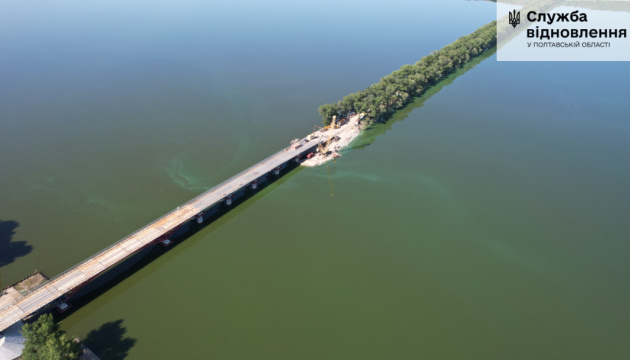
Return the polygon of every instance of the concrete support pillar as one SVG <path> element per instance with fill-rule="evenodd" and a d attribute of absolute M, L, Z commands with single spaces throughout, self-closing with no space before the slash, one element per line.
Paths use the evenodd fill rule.
<path fill-rule="evenodd" d="M 59 313 L 63 313 L 64 312 L 70 308 L 70 305 L 67 303 L 60 300 L 59 300 L 56 305 L 56 309 Z"/>
<path fill-rule="evenodd" d="M 204 220 L 203 218 L 203 214 L 201 213 L 196 216 L 196 220 L 197 224 L 201 224 Z"/>
<path fill-rule="evenodd" d="M 257 185 L 258 181 L 256 179 L 255 181 L 251 183 L 251 189 L 253 190 L 257 189 Z"/>
<path fill-rule="evenodd" d="M 280 170 L 279 166 L 277 169 L 276 167 L 273 171 L 274 176 L 275 175 L 279 175 Z"/>
<path fill-rule="evenodd" d="M 232 195 L 230 195 L 225 198 L 226 202 L 226 203 L 228 206 L 232 204 Z"/>

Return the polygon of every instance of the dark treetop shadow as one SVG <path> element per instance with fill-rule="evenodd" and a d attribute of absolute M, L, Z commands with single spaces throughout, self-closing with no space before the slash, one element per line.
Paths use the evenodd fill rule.
<path fill-rule="evenodd" d="M 19 226 L 18 222 L 10 220 L 0 220 L 0 267 L 7 265 L 13 262 L 16 258 L 24 256 L 28 254 L 32 251 L 33 247 L 24 241 L 14 241 L 13 237 L 15 234 L 15 229 Z"/>
<path fill-rule="evenodd" d="M 126 358 L 130 349 L 134 346 L 138 340 L 124 336 L 127 330 L 122 324 L 123 320 L 120 319 L 115 321 L 105 323 L 98 328 L 89 332 L 82 342 L 101 359 L 106 360 L 122 360 Z"/>

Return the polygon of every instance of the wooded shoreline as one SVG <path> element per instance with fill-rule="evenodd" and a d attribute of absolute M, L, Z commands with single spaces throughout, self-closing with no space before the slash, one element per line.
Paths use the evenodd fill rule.
<path fill-rule="evenodd" d="M 470 61 L 496 45 L 496 20 L 481 27 L 471 34 L 461 37 L 454 42 L 424 57 L 413 65 L 404 65 L 398 70 L 384 77 L 378 82 L 359 92 L 350 94 L 335 103 L 321 105 L 318 110 L 324 125 L 330 124 L 334 115 L 339 118 L 346 117 L 353 112 L 367 114 L 365 119 L 368 123 L 378 120 L 386 120 L 397 110 L 401 109 L 415 98 L 421 95 L 432 86 Z"/>

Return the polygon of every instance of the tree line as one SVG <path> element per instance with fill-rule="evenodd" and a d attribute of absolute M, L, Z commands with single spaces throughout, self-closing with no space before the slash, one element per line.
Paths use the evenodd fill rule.
<path fill-rule="evenodd" d="M 410 102 L 413 98 L 423 94 L 426 90 L 474 58 L 496 45 L 496 20 L 463 37 L 441 49 L 433 52 L 413 65 L 404 65 L 398 70 L 384 77 L 377 83 L 373 84 L 366 89 L 346 96 L 336 103 L 320 105 L 318 111 L 322 118 L 324 125 L 330 124 L 333 116 L 344 117 L 353 112 L 365 113 L 369 121 L 384 120 Z"/>
<path fill-rule="evenodd" d="M 65 336 L 65 335 L 54 322 L 53 318 L 51 314 L 44 314 L 38 318 L 35 322 L 25 324 L 22 328 L 21 332 L 25 340 L 21 358 L 23 360 L 77 360 L 82 352 L 80 344 Z"/>

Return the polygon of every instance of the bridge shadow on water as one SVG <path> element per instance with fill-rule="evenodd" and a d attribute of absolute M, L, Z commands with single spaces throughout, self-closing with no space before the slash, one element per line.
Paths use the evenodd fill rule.
<path fill-rule="evenodd" d="M 224 204 L 218 212 L 204 219 L 202 224 L 192 223 L 186 230 L 169 238 L 174 242 L 169 246 L 153 245 L 148 249 L 131 256 L 115 267 L 125 269 L 121 271 L 111 270 L 100 276 L 70 298 L 71 308 L 60 314 L 54 313 L 55 321 L 61 321 L 109 290 L 133 275 L 138 271 L 158 258 L 165 253 L 186 244 L 190 246 L 201 239 L 201 237 L 192 242 L 185 241 L 192 237 L 203 229 L 207 235 L 261 199 L 267 194 L 300 172 L 305 168 L 295 164 L 291 164 L 281 172 L 280 177 L 275 177 L 260 184 L 256 190 L 248 189 L 244 195 L 233 201 L 232 205 L 228 206 Z M 103 359 L 111 359 L 104 356 Z"/>
<path fill-rule="evenodd" d="M 126 358 L 130 349 L 136 344 L 137 340 L 129 337 L 125 337 L 127 330 L 122 324 L 124 320 L 121 319 L 109 322 L 103 324 L 97 329 L 92 329 L 82 341 L 85 346 L 86 346 L 101 359 L 106 360 L 122 360 Z"/>
<path fill-rule="evenodd" d="M 394 123 L 405 120 L 412 111 L 421 107 L 434 95 L 440 92 L 446 86 L 454 82 L 457 78 L 473 68 L 483 61 L 496 53 L 497 48 L 495 46 L 469 62 L 462 67 L 438 82 L 434 85 L 429 87 L 422 95 L 416 98 L 403 108 L 395 112 L 387 119 L 379 122 L 375 122 L 362 132 L 343 152 L 354 150 L 360 150 L 370 145 L 375 141 L 377 137 L 384 134 L 391 129 Z"/>
<path fill-rule="evenodd" d="M 32 251 L 33 247 L 25 241 L 17 241 L 13 240 L 16 230 L 19 226 L 18 222 L 11 220 L 0 220 L 0 268 L 15 261 L 17 258 L 22 257 L 28 254 Z"/>

